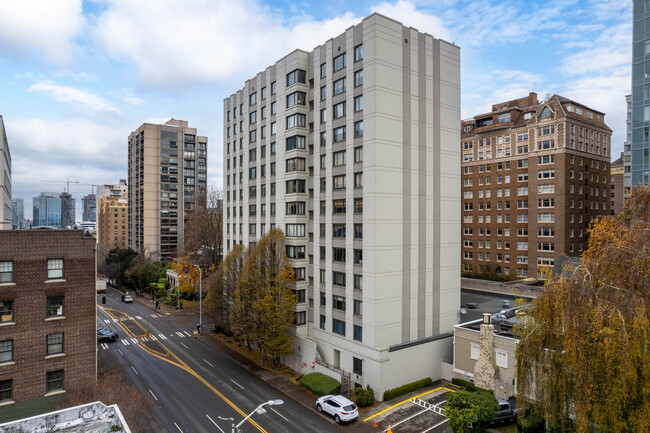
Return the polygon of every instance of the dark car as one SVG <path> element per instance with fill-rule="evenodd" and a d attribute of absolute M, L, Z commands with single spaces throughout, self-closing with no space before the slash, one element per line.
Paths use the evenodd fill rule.
<path fill-rule="evenodd" d="M 516 403 L 501 399 L 496 399 L 499 405 L 499 409 L 489 423 L 491 424 L 504 423 L 513 423 L 517 421 L 517 412 Z"/>
<path fill-rule="evenodd" d="M 117 333 L 104 328 L 98 328 L 97 331 L 97 340 L 100 342 L 111 342 L 115 341 L 120 337 Z"/>

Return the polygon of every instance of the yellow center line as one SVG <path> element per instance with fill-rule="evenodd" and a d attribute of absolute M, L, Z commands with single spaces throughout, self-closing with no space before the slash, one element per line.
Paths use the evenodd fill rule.
<path fill-rule="evenodd" d="M 155 357 L 171 364 L 187 372 L 196 378 L 212 391 L 242 416 L 244 417 L 248 416 L 240 408 L 233 403 L 215 388 L 205 379 L 196 372 L 177 356 L 159 341 L 155 341 L 168 353 L 161 353 L 150 348 L 143 344 L 137 344 L 141 349 Z M 128 314 L 115 310 L 96 305 L 112 318 L 117 319 L 123 319 L 129 317 Z M 118 323 L 128 336 L 135 338 L 142 337 L 135 335 L 123 325 L 121 321 Z M 268 432 L 251 418 L 247 420 L 262 433 Z M 148 330 L 143 327 L 139 323 L 134 321 L 143 331 L 148 332 Z M 173 361 L 167 357 L 173 357 L 177 362 Z M 123 316 L 119 317 L 113 313 L 118 313 Z"/>
<path fill-rule="evenodd" d="M 438 387 L 438 388 L 425 392 L 393 405 L 373 415 L 363 420 L 364 422 L 369 420 L 390 410 L 402 404 L 410 401 L 416 398 L 418 398 L 436 391 L 443 389 L 452 392 L 456 392 L 453 390 L 449 389 L 445 387 Z"/>

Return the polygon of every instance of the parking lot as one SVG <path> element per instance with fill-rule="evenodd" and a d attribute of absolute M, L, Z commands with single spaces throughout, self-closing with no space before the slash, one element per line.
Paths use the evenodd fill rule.
<path fill-rule="evenodd" d="M 397 400 L 397 402 L 385 408 L 379 408 L 373 413 L 364 415 L 363 421 L 372 425 L 377 424 L 375 431 L 380 432 L 386 432 L 390 431 L 394 433 L 451 433 L 452 431 L 448 424 L 448 420 L 443 414 L 448 392 L 453 392 L 457 388 L 452 385 L 445 383 L 415 395 L 405 397 Z"/>

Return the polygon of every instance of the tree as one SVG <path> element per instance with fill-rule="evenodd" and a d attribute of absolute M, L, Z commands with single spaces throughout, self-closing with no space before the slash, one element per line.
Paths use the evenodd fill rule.
<path fill-rule="evenodd" d="M 295 281 L 295 274 L 287 259 L 285 252 L 284 236 L 281 230 L 273 229 L 261 240 L 244 264 L 242 274 L 234 294 L 234 306 L 232 318 L 233 329 L 249 342 L 255 342 L 260 350 L 260 362 L 263 366 L 265 352 L 277 360 L 282 356 L 292 353 L 291 342 L 288 332 L 294 317 L 293 307 L 297 303 L 289 285 Z"/>
<path fill-rule="evenodd" d="M 574 269 L 565 269 L 562 274 L 551 276 L 541 296 L 533 302 L 525 320 L 517 328 L 520 339 L 516 354 L 517 364 L 517 390 L 524 410 L 536 402 L 540 404 L 549 426 L 559 431 L 578 431 L 627 432 L 650 431 L 650 299 L 650 185 L 634 188 L 621 214 L 616 217 L 602 217 L 593 224 L 589 231 L 589 244 L 580 265 Z"/>
<path fill-rule="evenodd" d="M 473 392 L 465 391 L 458 391 L 449 395 L 445 409 L 445 414 L 449 419 L 450 426 L 455 433 L 465 433 L 470 431 L 470 424 L 475 423 L 481 425 L 490 421 L 495 415 L 499 408 L 498 402 L 494 396 L 488 392 L 482 391 Z"/>
<path fill-rule="evenodd" d="M 184 251 L 186 255 L 191 256 L 198 255 L 204 259 L 203 265 L 208 269 L 212 266 L 216 269 L 222 260 L 223 236 L 223 193 L 221 189 L 213 186 L 211 186 L 205 195 L 206 206 L 202 208 L 198 208 L 194 212 L 190 213 L 185 232 L 185 240 Z M 200 197 L 199 202 L 204 201 Z"/>
<path fill-rule="evenodd" d="M 107 270 L 109 278 L 116 282 L 119 288 L 126 284 L 126 271 L 132 266 L 135 259 L 138 255 L 138 253 L 130 248 L 123 249 L 118 247 L 110 250 L 106 256 Z"/>
<path fill-rule="evenodd" d="M 158 281 L 165 272 L 164 267 L 161 262 L 155 260 L 153 254 L 140 254 L 136 257 L 131 266 L 125 273 L 129 280 L 128 286 L 132 288 L 144 290 L 149 288 L 149 283 L 157 283 Z"/>
<path fill-rule="evenodd" d="M 231 332 L 230 318 L 231 310 L 235 307 L 234 294 L 238 284 L 247 255 L 247 253 L 242 245 L 234 245 L 234 247 L 219 266 L 216 272 L 212 273 L 206 280 L 207 295 L 204 304 L 204 309 L 207 314 L 214 318 L 215 324 L 219 326 L 227 333 Z"/>

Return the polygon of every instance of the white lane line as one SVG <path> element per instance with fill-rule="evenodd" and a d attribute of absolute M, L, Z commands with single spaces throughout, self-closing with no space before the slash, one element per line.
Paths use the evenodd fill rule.
<path fill-rule="evenodd" d="M 283 419 L 288 422 L 290 421 L 282 415 L 277 411 L 274 409 L 270 407 L 269 407 L 270 409 Z"/>
<path fill-rule="evenodd" d="M 447 418 L 445 419 L 439 423 L 422 432 L 422 433 L 426 433 L 432 430 L 450 420 Z"/>
<path fill-rule="evenodd" d="M 157 341 L 156 335 L 155 337 L 152 333 L 150 336 L 151 340 L 156 341 Z"/>
<path fill-rule="evenodd" d="M 153 398 L 157 401 L 158 401 L 157 397 L 155 395 L 151 390 L 150 388 L 149 391 Z"/>
<path fill-rule="evenodd" d="M 113 319 L 114 324 L 115 323 L 118 323 L 118 320 L 117 319 Z"/>
<path fill-rule="evenodd" d="M 141 316 L 137 316 L 136 314 L 135 318 L 141 320 L 142 320 L 142 317 Z"/>
<path fill-rule="evenodd" d="M 181 433 L 184 433 L 178 425 L 174 422 L 174 424 Z"/>
<path fill-rule="evenodd" d="M 424 413 L 429 411 L 429 409 L 425 409 L 411 416 L 396 423 L 392 424 L 392 426 L 396 426 L 405 422 L 411 419 Z"/>
<path fill-rule="evenodd" d="M 140 375 L 139 374 L 133 366 L 131 366 L 131 367 L 136 374 L 136 375 Z"/>
<path fill-rule="evenodd" d="M 118 350 L 122 356 L 124 356 L 123 352 L 118 348 Z"/>
<path fill-rule="evenodd" d="M 239 384 L 233 380 L 231 379 L 232 382 L 243 390 L 245 388 L 243 387 Z"/>
<path fill-rule="evenodd" d="M 217 423 L 213 420 L 212 419 L 207 413 L 206 416 L 222 433 L 225 433 L 223 429 L 221 429 Z"/>
<path fill-rule="evenodd" d="M 157 335 L 161 338 L 159 339 L 165 340 L 168 338 L 163 334 L 159 334 Z"/>
<path fill-rule="evenodd" d="M 204 359 L 202 360 L 212 367 L 213 367 L 215 366 L 206 360 Z"/>
<path fill-rule="evenodd" d="M 183 343 L 181 342 L 180 344 L 186 348 L 188 348 L 188 346 L 187 346 Z"/>
<path fill-rule="evenodd" d="M 176 336 L 177 335 L 180 337 L 185 337 L 185 336 L 184 334 L 180 332 L 176 332 Z"/>
<path fill-rule="evenodd" d="M 129 342 L 125 339 L 121 340 L 121 342 L 125 345 L 129 345 Z"/>
<path fill-rule="evenodd" d="M 191 337 L 192 335 L 187 332 L 188 331 L 183 331 L 186 335 Z"/>
<path fill-rule="evenodd" d="M 131 338 L 131 341 L 135 344 L 139 343 L 138 342 L 135 338 Z"/>
<path fill-rule="evenodd" d="M 106 323 L 110 323 L 110 320 L 108 319 L 104 319 L 105 324 Z"/>

